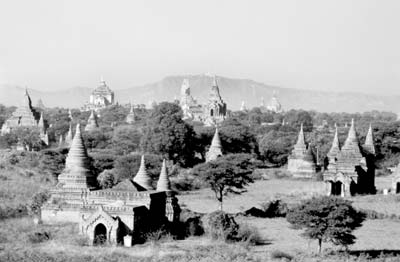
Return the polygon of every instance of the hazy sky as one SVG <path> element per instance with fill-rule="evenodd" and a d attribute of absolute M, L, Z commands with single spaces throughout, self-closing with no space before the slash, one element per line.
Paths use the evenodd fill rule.
<path fill-rule="evenodd" d="M 400 94 L 400 1 L 396 0 L 309 0 L 287 1 L 283 0 L 237 1 L 199 0 L 122 1 L 26 0 L 0 0 L 0 83 L 16 84 L 42 90 L 66 88 L 77 86 L 96 87 L 102 75 L 112 88 L 119 89 L 156 81 L 168 75 L 210 73 L 235 78 L 248 78 L 268 84 L 294 88 Z"/>

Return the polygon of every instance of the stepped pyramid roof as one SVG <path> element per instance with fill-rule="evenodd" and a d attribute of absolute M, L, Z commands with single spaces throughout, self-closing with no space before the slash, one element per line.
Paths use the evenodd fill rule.
<path fill-rule="evenodd" d="M 355 172 L 355 166 L 359 166 L 360 162 L 363 158 L 360 148 L 359 143 L 358 136 L 357 138 L 354 121 L 352 118 L 351 126 L 348 133 L 348 136 L 342 148 L 340 153 L 337 158 L 337 166 L 339 171 L 352 173 Z"/>
<path fill-rule="evenodd" d="M 94 110 L 91 110 L 91 114 L 90 115 L 86 126 L 85 127 L 85 131 L 91 131 L 97 128 L 98 128 L 97 120 L 94 113 Z"/>
<path fill-rule="evenodd" d="M 157 191 L 170 191 L 171 189 L 171 185 L 170 181 L 168 177 L 168 171 L 166 165 L 166 161 L 164 158 L 162 165 L 161 171 L 158 182 L 157 183 Z"/>
<path fill-rule="evenodd" d="M 83 140 L 80 129 L 80 125 L 78 123 L 76 127 L 76 132 L 71 144 L 65 164 L 65 169 L 59 177 L 59 182 L 63 188 L 78 189 L 96 189 L 96 178 L 92 171 L 91 163 L 84 145 Z"/>
<path fill-rule="evenodd" d="M 145 166 L 145 162 L 144 155 L 142 155 L 141 160 L 140 166 L 138 171 L 133 180 L 136 183 L 140 186 L 147 190 L 153 190 L 152 182 L 150 177 L 147 173 Z"/>

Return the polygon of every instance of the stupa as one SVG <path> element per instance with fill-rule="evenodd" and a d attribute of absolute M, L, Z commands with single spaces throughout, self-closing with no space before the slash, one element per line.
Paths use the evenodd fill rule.
<path fill-rule="evenodd" d="M 144 189 L 147 190 L 152 190 L 155 188 L 153 188 L 150 176 L 148 175 L 146 170 L 145 163 L 144 155 L 142 155 L 141 160 L 140 166 L 138 171 L 133 180 L 136 183 Z"/>
<path fill-rule="evenodd" d="M 91 114 L 90 115 L 86 126 L 85 127 L 85 131 L 92 131 L 98 128 L 98 125 L 96 117 L 94 113 L 94 110 L 91 110 Z"/>
<path fill-rule="evenodd" d="M 75 135 L 72 141 L 71 146 L 66 159 L 64 171 L 59 175 L 58 180 L 59 186 L 65 189 L 74 190 L 81 190 L 85 189 L 89 190 L 97 188 L 97 183 L 96 178 L 92 171 L 89 158 L 85 147 L 83 141 L 80 129 L 80 124 L 77 124 L 76 129 Z"/>
<path fill-rule="evenodd" d="M 213 137 L 211 145 L 207 153 L 206 154 L 206 162 L 212 161 L 217 159 L 218 157 L 223 155 L 222 152 L 222 147 L 219 135 L 218 128 L 216 128 L 215 131 L 215 133 Z"/>
<path fill-rule="evenodd" d="M 171 189 L 171 185 L 170 181 L 168 177 L 168 171 L 166 165 L 166 161 L 164 158 L 162 165 L 161 171 L 158 182 L 157 183 L 157 191 L 170 191 Z"/>
<path fill-rule="evenodd" d="M 316 173 L 316 166 L 314 156 L 310 146 L 306 144 L 305 139 L 303 128 L 303 124 L 301 124 L 300 130 L 296 144 L 295 143 L 294 148 L 288 158 L 288 170 L 294 177 L 303 178 L 312 178 Z"/>

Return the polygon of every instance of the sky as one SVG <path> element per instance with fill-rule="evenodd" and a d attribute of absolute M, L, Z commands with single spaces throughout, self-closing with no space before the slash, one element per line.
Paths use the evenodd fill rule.
<path fill-rule="evenodd" d="M 112 89 L 121 89 L 158 81 L 166 76 L 173 75 L 210 73 L 232 78 L 244 78 L 282 87 L 331 91 L 348 91 L 384 94 L 400 94 L 400 36 L 398 28 L 400 24 L 400 1 L 396 0 L 249 0 L 245 1 L 201 0 L 196 1 L 188 0 L 129 0 L 125 1 L 81 0 L 0 0 L 0 84 L 20 85 L 39 90 L 55 90 L 79 86 L 96 87 L 102 75 Z"/>

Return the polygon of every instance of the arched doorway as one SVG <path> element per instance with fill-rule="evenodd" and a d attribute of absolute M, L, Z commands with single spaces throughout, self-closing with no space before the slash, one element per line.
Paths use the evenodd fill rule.
<path fill-rule="evenodd" d="M 353 196 L 357 193 L 357 184 L 352 180 L 350 184 L 350 195 Z"/>
<path fill-rule="evenodd" d="M 107 229 L 104 224 L 100 223 L 95 227 L 94 231 L 94 235 L 93 244 L 96 245 L 101 245 L 106 243 L 107 239 Z"/>
<path fill-rule="evenodd" d="M 331 195 L 336 195 L 340 196 L 341 195 L 342 187 L 342 183 L 339 181 L 335 182 L 332 182 L 331 191 Z"/>

